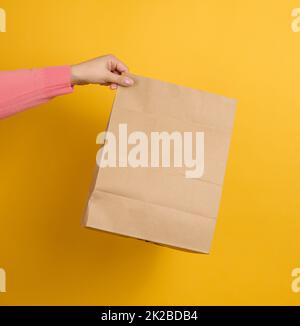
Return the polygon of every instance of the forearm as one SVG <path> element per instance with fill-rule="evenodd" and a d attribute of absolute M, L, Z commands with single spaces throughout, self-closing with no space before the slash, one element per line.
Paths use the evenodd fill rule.
<path fill-rule="evenodd" d="M 52 98 L 61 95 L 71 93 L 73 90 L 71 83 L 71 70 L 69 66 L 62 66 L 58 67 L 52 67 L 46 68 L 25 70 L 7 71 L 0 72 L 0 118 L 6 117 L 46 102 Z"/>

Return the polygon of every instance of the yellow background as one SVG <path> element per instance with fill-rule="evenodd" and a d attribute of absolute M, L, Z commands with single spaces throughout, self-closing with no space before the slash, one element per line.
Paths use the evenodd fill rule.
<path fill-rule="evenodd" d="M 7 33 L 0 33 L 0 70 L 76 63 L 103 54 L 112 53 L 124 60 L 135 73 L 221 94 L 238 99 L 238 107 L 220 211 L 211 255 L 192 254 L 82 228 L 80 222 L 92 176 L 97 148 L 95 143 L 96 135 L 105 128 L 115 93 L 97 86 L 77 88 L 74 94 L 58 98 L 43 106 L 0 121 L 0 267 L 5 268 L 7 275 L 7 293 L 0 293 L 0 304 L 94 304 L 98 305 L 127 304 L 217 304 L 300 304 L 300 293 L 291 292 L 291 269 L 300 266 L 300 181 L 300 141 L 299 130 L 300 108 L 300 34 L 291 31 L 291 9 L 300 6 L 300 0 L 117 0 L 113 1 L 89 0 L 34 1 L 4 0 L 0 4 L 7 12 Z"/>

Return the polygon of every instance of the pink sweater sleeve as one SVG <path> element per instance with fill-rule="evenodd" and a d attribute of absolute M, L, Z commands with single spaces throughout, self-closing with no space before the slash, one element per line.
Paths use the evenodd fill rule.
<path fill-rule="evenodd" d="M 73 88 L 71 84 L 71 70 L 70 66 L 62 66 L 58 67 L 53 67 L 37 69 L 9 71 L 4 71 L 0 72 L 0 119 L 46 102 L 52 98 L 61 95 L 67 94 L 72 92 Z"/>

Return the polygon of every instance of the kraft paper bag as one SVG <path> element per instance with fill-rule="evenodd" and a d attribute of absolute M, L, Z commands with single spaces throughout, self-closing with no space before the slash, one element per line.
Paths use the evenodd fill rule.
<path fill-rule="evenodd" d="M 204 168 L 202 178 L 186 178 L 187 167 L 151 167 L 122 167 L 120 163 L 115 167 L 100 167 L 97 171 L 95 181 L 88 202 L 83 224 L 88 227 L 149 241 L 160 244 L 196 252 L 209 253 L 216 223 L 221 196 L 222 188 L 235 112 L 235 100 L 206 92 L 148 78 L 131 75 L 135 82 L 134 86 L 126 88 L 119 87 L 114 102 L 107 131 L 116 135 L 117 145 L 117 152 L 123 160 L 125 156 L 119 153 L 120 148 L 119 139 L 119 126 L 127 124 L 127 134 L 137 131 L 141 131 L 150 138 L 151 132 L 204 132 Z M 174 148 L 170 148 L 170 154 L 174 155 Z M 135 145 L 128 145 L 128 151 Z"/>

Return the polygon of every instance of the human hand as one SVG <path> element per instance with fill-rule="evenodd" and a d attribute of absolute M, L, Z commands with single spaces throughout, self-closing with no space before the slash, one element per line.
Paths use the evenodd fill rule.
<path fill-rule="evenodd" d="M 123 74 L 128 72 L 127 66 L 119 60 L 113 55 L 106 55 L 100 57 L 77 64 L 71 66 L 71 81 L 72 85 L 78 85 L 95 84 L 106 85 L 113 89 L 117 89 L 118 85 L 127 87 L 133 85 L 134 81 L 129 77 Z"/>

